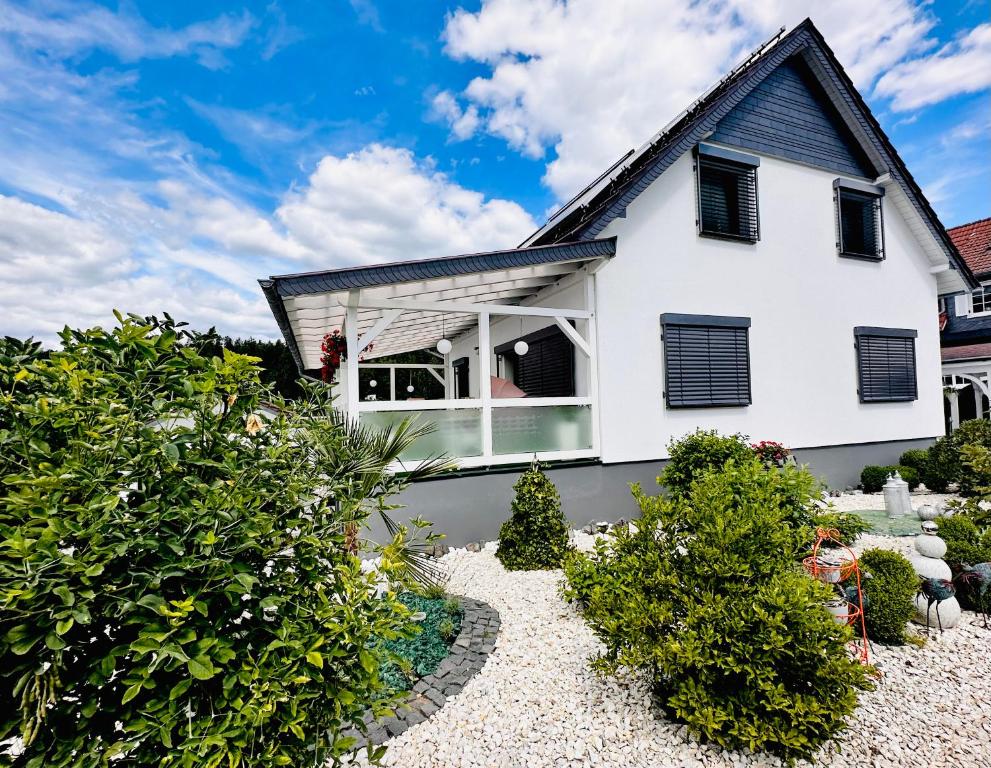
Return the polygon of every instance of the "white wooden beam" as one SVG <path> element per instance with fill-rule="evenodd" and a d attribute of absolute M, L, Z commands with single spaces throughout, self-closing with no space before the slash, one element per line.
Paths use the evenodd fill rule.
<path fill-rule="evenodd" d="M 431 367 L 426 369 L 436 380 L 446 387 L 447 383 L 444 377 L 437 372 L 435 368 Z"/>
<path fill-rule="evenodd" d="M 377 309 L 398 309 L 418 311 L 452 312 L 466 314 L 506 315 L 546 317 L 561 317 L 579 319 L 587 319 L 591 314 L 586 310 L 569 309 L 477 303 L 443 302 L 404 300 L 384 300 L 362 299 L 361 304 L 362 308 Z"/>
<path fill-rule="evenodd" d="M 358 362 L 359 358 L 358 347 L 358 327 L 357 320 L 360 291 L 354 290 L 349 293 L 346 310 L 345 331 L 348 353 L 346 361 L 347 369 L 347 412 L 350 418 L 357 421 L 358 419 L 359 383 Z"/>
<path fill-rule="evenodd" d="M 402 309 L 384 311 L 382 317 L 364 335 L 357 343 L 357 353 L 359 354 L 369 346 L 379 334 L 383 332 L 392 322 L 402 314 Z"/>
<path fill-rule="evenodd" d="M 553 317 L 558 326 L 578 349 L 587 357 L 591 357 L 591 352 L 589 346 L 573 326 L 562 317 Z"/>
<path fill-rule="evenodd" d="M 482 455 L 486 457 L 491 456 L 493 451 L 492 438 L 491 381 L 490 317 L 487 311 L 482 311 L 479 315 L 478 331 L 479 335 L 479 390 L 482 407 L 481 419 L 482 435 Z"/>

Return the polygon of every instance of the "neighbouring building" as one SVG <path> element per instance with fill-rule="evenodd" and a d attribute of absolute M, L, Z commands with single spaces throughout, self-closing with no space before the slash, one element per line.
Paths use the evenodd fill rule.
<path fill-rule="evenodd" d="M 810 20 L 755 52 L 647 143 L 623 156 L 518 247 L 500 251 L 268 278 L 259 282 L 301 371 L 319 373 L 323 335 L 341 328 L 351 353 L 338 373 L 339 406 L 366 425 L 384 425 L 412 415 L 434 422 L 437 430 L 404 458 L 411 463 L 439 450 L 458 458 L 462 470 L 448 478 L 415 485 L 403 495 L 410 512 L 434 520 L 454 544 L 498 535 L 519 466 L 535 455 L 549 463 L 566 512 L 576 524 L 627 515 L 631 509 L 628 482 L 653 486 L 671 441 L 699 427 L 781 441 L 833 487 L 856 485 L 863 464 L 891 464 L 908 448 L 925 446 L 944 432 L 939 329 L 933 309 L 940 296 L 968 295 L 979 285 L 879 124 Z M 425 362 L 397 364 L 395 354 L 433 350 Z"/>
<path fill-rule="evenodd" d="M 940 298 L 941 351 L 946 402 L 945 412 L 947 430 L 956 428 L 963 420 L 989 417 L 989 397 L 991 393 L 991 217 L 949 229 L 948 234 L 967 265 L 980 283 L 974 290 Z"/>

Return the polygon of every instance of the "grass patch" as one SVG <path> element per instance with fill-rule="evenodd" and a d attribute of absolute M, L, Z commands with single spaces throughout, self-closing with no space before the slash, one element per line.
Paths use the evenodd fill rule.
<path fill-rule="evenodd" d="M 398 691 L 409 690 L 416 680 L 433 673 L 442 660 L 448 656 L 450 647 L 460 631 L 463 613 L 459 602 L 446 598 L 426 597 L 412 593 L 404 593 L 398 597 L 412 612 L 423 612 L 426 616 L 424 620 L 418 623 L 420 630 L 413 638 L 392 640 L 382 643 L 381 649 L 388 657 L 382 664 L 381 677 L 389 686 Z"/>
<path fill-rule="evenodd" d="M 852 510 L 851 513 L 859 516 L 871 525 L 871 533 L 880 535 L 893 536 L 905 536 L 918 534 L 921 530 L 921 522 L 916 515 L 911 514 L 896 518 L 889 518 L 885 510 L 871 509 L 873 510 Z"/>

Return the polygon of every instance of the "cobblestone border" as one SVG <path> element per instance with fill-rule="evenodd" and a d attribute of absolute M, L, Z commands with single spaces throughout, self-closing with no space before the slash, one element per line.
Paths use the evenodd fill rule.
<path fill-rule="evenodd" d="M 449 656 L 441 661 L 434 673 L 423 677 L 415 684 L 404 702 L 397 706 L 395 715 L 376 721 L 369 710 L 363 719 L 368 730 L 367 738 L 356 731 L 347 734 L 359 740 L 354 749 L 364 748 L 368 742 L 377 745 L 404 732 L 409 728 L 425 720 L 441 708 L 447 699 L 458 694 L 469 680 L 483 667 L 488 656 L 494 649 L 501 622 L 498 612 L 485 602 L 461 596 L 454 596 L 462 604 L 463 616 L 460 632 L 451 647 Z"/>

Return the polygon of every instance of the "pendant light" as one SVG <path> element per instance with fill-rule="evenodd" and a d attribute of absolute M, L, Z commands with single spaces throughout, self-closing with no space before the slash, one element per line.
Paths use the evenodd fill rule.
<path fill-rule="evenodd" d="M 414 391 L 414 387 L 412 383 L 412 371 L 410 371 L 409 378 L 409 383 L 406 389 L 407 393 L 413 393 Z"/>
<path fill-rule="evenodd" d="M 446 338 L 445 323 L 445 316 L 442 312 L 442 339 L 437 342 L 436 348 L 439 353 L 443 355 L 446 355 L 450 353 L 453 347 L 452 342 Z"/>
<path fill-rule="evenodd" d="M 529 349 L 528 343 L 520 339 L 515 343 L 513 348 L 515 353 L 519 356 L 523 356 L 526 355 Z M 521 315 L 520 320 L 520 335 L 523 336 L 523 319 Z"/>

